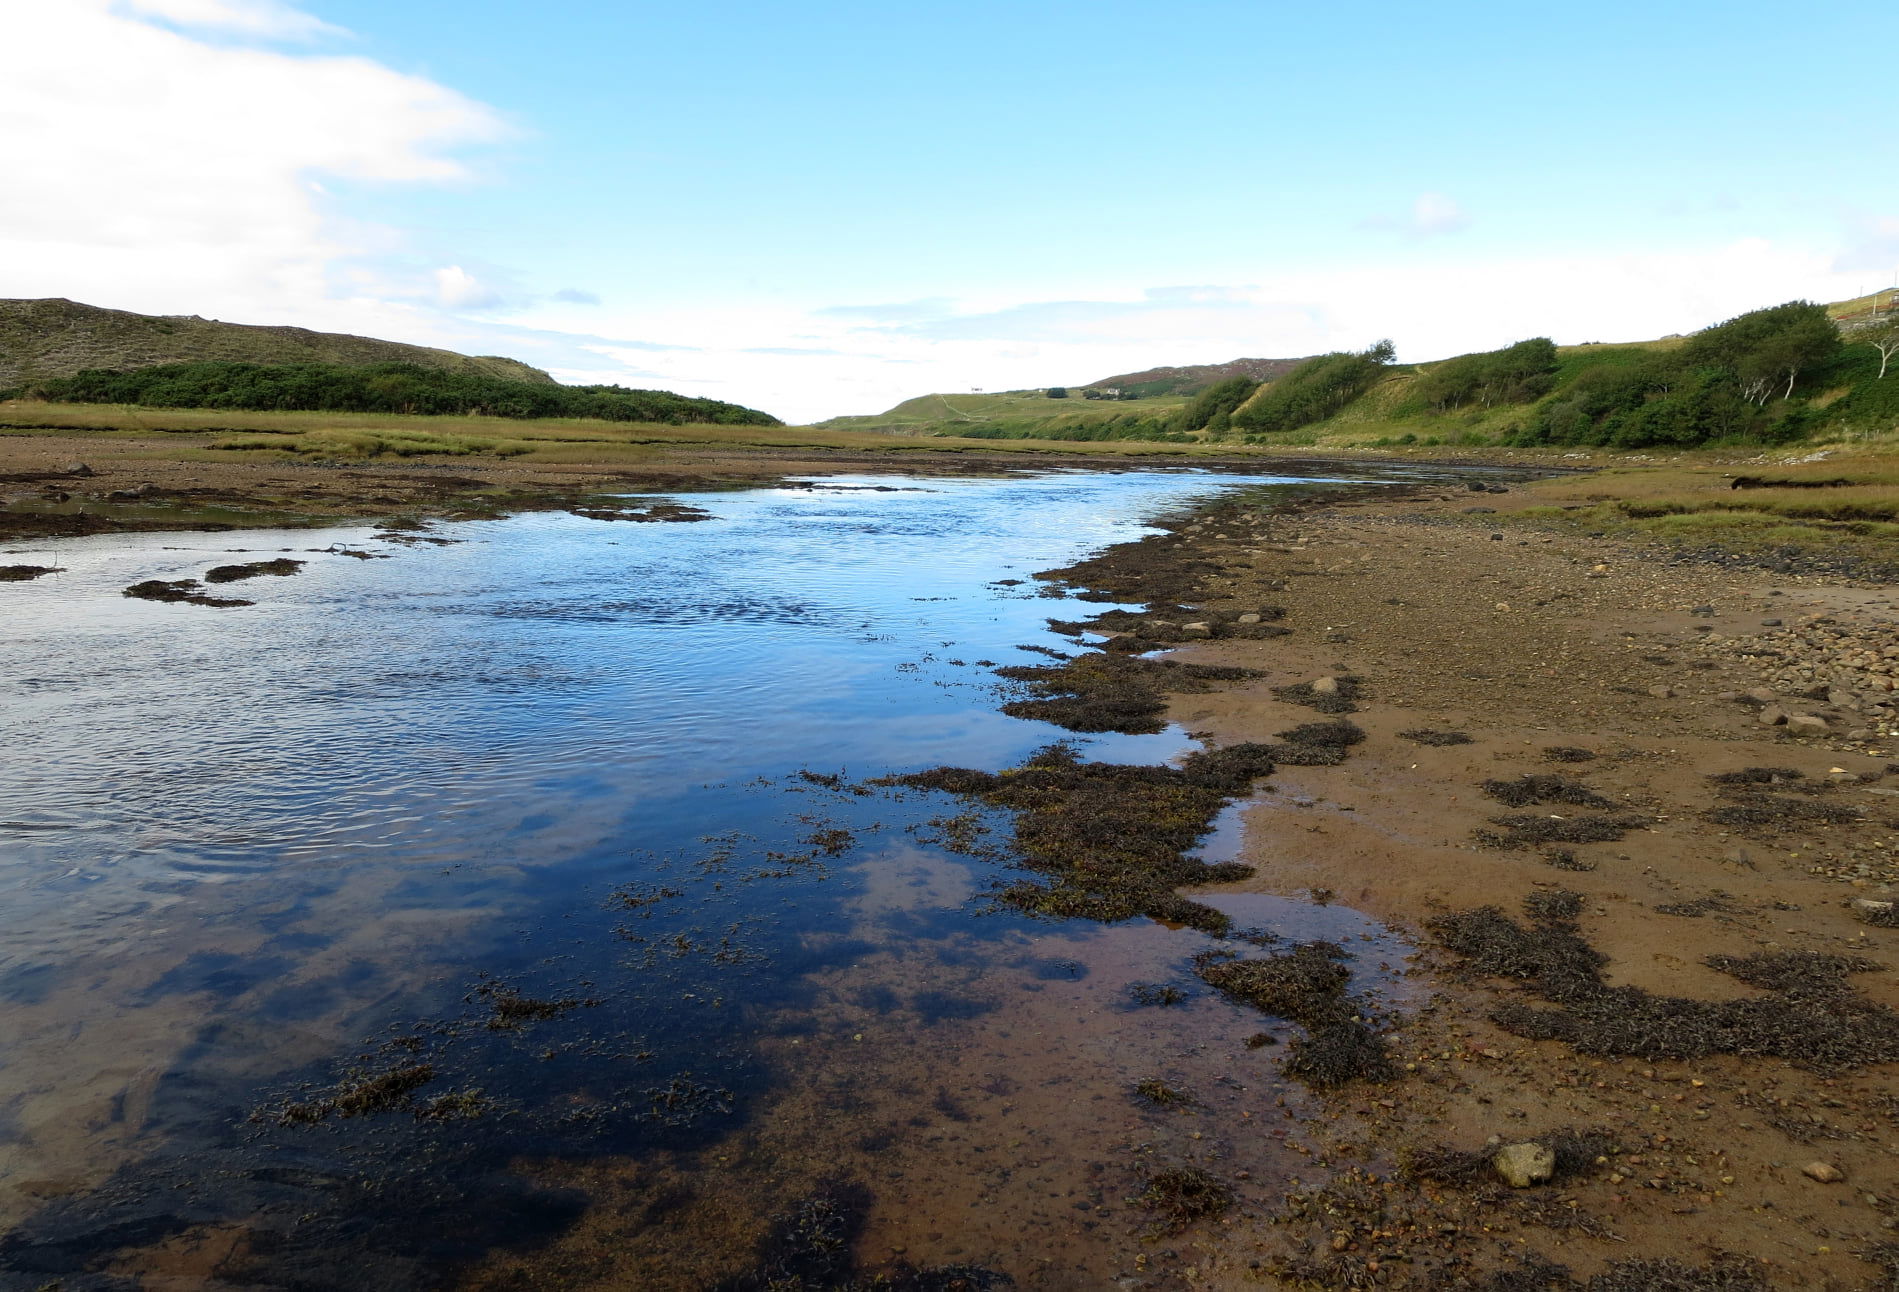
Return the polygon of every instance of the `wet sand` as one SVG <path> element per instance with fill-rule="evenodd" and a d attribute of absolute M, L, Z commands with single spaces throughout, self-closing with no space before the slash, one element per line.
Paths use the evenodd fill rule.
<path fill-rule="evenodd" d="M 1848 642 L 1899 644 L 1894 589 L 1754 569 L 1667 563 L 1657 554 L 1511 524 L 1506 513 L 1535 500 L 1524 487 L 1481 499 L 1502 515 L 1466 514 L 1475 497 L 1460 487 L 1368 496 L 1295 514 L 1247 516 L 1219 506 L 1163 543 L 1209 568 L 1192 603 L 1208 612 L 1282 605 L 1290 635 L 1263 641 L 1204 641 L 1175 657 L 1265 670 L 1264 678 L 1174 699 L 1169 716 L 1217 746 L 1263 739 L 1315 716 L 1272 689 L 1329 676 L 1363 679 L 1353 720 L 1368 736 L 1340 766 L 1280 766 L 1267 801 L 1250 810 L 1240 858 L 1258 867 L 1254 878 L 1221 890 L 1321 897 L 1351 906 L 1408 933 L 1422 950 L 1409 981 L 1430 1002 L 1389 1035 L 1403 1076 L 1338 1090 L 1288 1140 L 1309 1157 L 1278 1203 L 1252 1210 L 1204 1260 L 1150 1286 L 1236 1286 L 1265 1266 L 1322 1286 L 1473 1286 L 1500 1269 L 1541 1288 L 1534 1252 L 1588 1280 L 1616 1262 L 1670 1259 L 1718 1280 L 1723 1252 L 1757 1260 L 1756 1283 L 1665 1283 L 1683 1271 L 1623 1266 L 1616 1286 L 1882 1287 L 1898 1252 L 1899 1110 L 1893 1063 L 1803 1065 L 1813 1054 L 1662 1058 L 1586 1053 L 1560 1040 L 1528 1040 L 1491 1020 L 1500 1004 L 1541 1001 L 1518 982 L 1470 975 L 1428 921 L 1490 905 L 1517 919 L 1535 894 L 1577 893 L 1576 928 L 1604 957 L 1607 982 L 1702 1001 L 1761 996 L 1704 958 L 1793 951 L 1867 958 L 1845 981 L 1865 1003 L 1899 1007 L 1899 931 L 1859 920 L 1849 902 L 1892 899 L 1899 875 L 1899 749 L 1879 667 L 1828 686 L 1843 647 L 1812 647 L 1815 626 Z M 1481 842 L 1507 808 L 1480 785 L 1556 773 L 1588 786 L 1637 823 L 1620 841 L 1509 849 Z M 1564 1129 L 1599 1130 L 1615 1144 L 1548 1184 L 1512 1190 L 1487 1169 L 1432 1172 L 1419 1164 L 1440 1147 L 1476 1154 Z M 1745 794 L 1708 777 L 1761 766 L 1802 772 L 1798 803 L 1835 805 L 1835 821 L 1794 819 L 1778 806 L 1758 824 L 1707 819 Z M 1467 732 L 1467 744 L 1419 745 L 1400 731 Z M 1825 726 L 1766 725 L 1775 707 Z M 1585 815 L 1558 802 L 1525 809 L 1544 818 Z M 1875 1033 L 1883 1021 L 1854 1015 L 1842 1027 Z M 1772 698 L 1744 694 L 1779 682 Z"/>

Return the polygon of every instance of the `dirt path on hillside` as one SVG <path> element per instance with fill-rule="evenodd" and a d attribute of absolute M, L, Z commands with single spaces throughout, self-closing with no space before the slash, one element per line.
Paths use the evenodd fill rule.
<path fill-rule="evenodd" d="M 1214 635 L 1238 612 L 1282 609 L 1289 636 L 1187 644 L 1174 658 L 1266 670 L 1260 679 L 1173 700 L 1170 717 L 1216 746 L 1263 740 L 1315 718 L 1310 684 L 1366 736 L 1338 766 L 1280 766 L 1263 801 L 1249 812 L 1241 859 L 1258 868 L 1252 879 L 1192 894 L 1249 891 L 1337 900 L 1410 932 L 1422 949 L 1410 971 L 1431 1000 L 1390 1034 L 1398 1079 L 1344 1086 L 1291 1140 L 1310 1160 L 1278 1211 L 1254 1214 L 1169 1277 L 1180 1285 L 1228 1287 L 1278 1275 L 1294 1286 L 1630 1287 L 1884 1288 L 1899 1269 L 1899 1014 L 1899 920 L 1899 742 L 1890 705 L 1899 638 L 1894 589 L 1685 563 L 1509 524 L 1526 491 L 1483 497 L 1439 488 L 1282 515 L 1217 507 L 1154 549 L 1202 572 L 1191 606 Z M 1536 1141 L 1557 1152 L 1555 1179 L 1524 1189 L 1503 1184 L 1491 1160 L 1497 1146 Z"/>

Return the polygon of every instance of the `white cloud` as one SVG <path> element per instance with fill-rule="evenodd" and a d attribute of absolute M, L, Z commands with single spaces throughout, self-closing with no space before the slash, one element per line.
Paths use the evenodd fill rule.
<path fill-rule="evenodd" d="M 458 265 L 449 265 L 434 271 L 435 297 L 437 303 L 448 310 L 479 310 L 493 308 L 501 303 L 502 296 Z"/>
<path fill-rule="evenodd" d="M 347 35 L 344 31 L 277 0 L 124 0 L 123 11 L 180 25 L 257 38 L 303 40 L 324 36 Z"/>
<path fill-rule="evenodd" d="M 503 136 L 505 128 L 492 111 L 442 86 L 357 57 L 294 55 L 266 48 L 214 44 L 118 10 L 107 0 L 64 0 L 15 7 L 7 19 L 12 47 L 33 50 L 0 77 L 0 169 L 14 180 L 0 188 L 0 296 L 63 296 L 123 308 L 318 325 L 338 311 L 330 299 L 335 274 L 361 247 L 357 231 L 329 219 L 317 176 L 390 183 L 444 183 L 469 178 L 455 148 Z M 306 37 L 323 24 L 268 0 L 134 0 L 139 12 L 242 36 Z"/>
<path fill-rule="evenodd" d="M 1426 238 L 1458 233 L 1470 227 L 1471 218 L 1456 201 L 1442 193 L 1426 192 L 1416 198 L 1410 211 L 1403 216 L 1377 215 L 1362 222 L 1363 228 L 1401 233 L 1414 238 Z"/>

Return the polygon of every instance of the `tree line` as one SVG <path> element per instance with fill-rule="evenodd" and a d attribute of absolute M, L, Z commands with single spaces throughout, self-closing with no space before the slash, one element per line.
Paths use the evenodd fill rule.
<path fill-rule="evenodd" d="M 360 365 L 317 363 L 267 364 L 207 361 L 158 365 L 125 372 L 99 369 L 36 383 L 19 394 L 50 401 L 139 405 L 150 407 L 472 416 L 507 418 L 589 418 L 620 422 L 777 426 L 783 423 L 768 414 L 722 401 L 609 385 L 570 386 L 520 381 L 474 373 L 441 370 L 397 362 Z"/>

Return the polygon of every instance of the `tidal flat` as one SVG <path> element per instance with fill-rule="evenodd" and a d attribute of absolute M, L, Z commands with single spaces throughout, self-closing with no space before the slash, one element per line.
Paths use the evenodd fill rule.
<path fill-rule="evenodd" d="M 1864 649 L 1892 624 L 1891 590 L 1862 579 L 1656 556 L 1537 522 L 1534 485 L 1496 471 L 1472 510 L 1469 471 L 1417 470 L 1313 480 L 1174 471 L 1056 472 L 1003 478 L 839 476 L 459 522 L 67 538 L 18 555 L 54 571 L 6 588 L 17 608 L 4 1009 L 9 1020 L 0 1268 L 30 1287 L 967 1288 L 1852 1286 L 1892 1257 L 1892 972 L 1879 903 L 1894 883 L 1889 703 Z M 121 595 L 244 568 L 242 606 Z M 1599 818 L 1614 825 L 1568 841 L 1546 827 Z M 1785 680 L 1800 668 L 1830 680 L 1817 697 Z M 1517 1188 L 1504 1163 L 1548 1169 Z"/>

